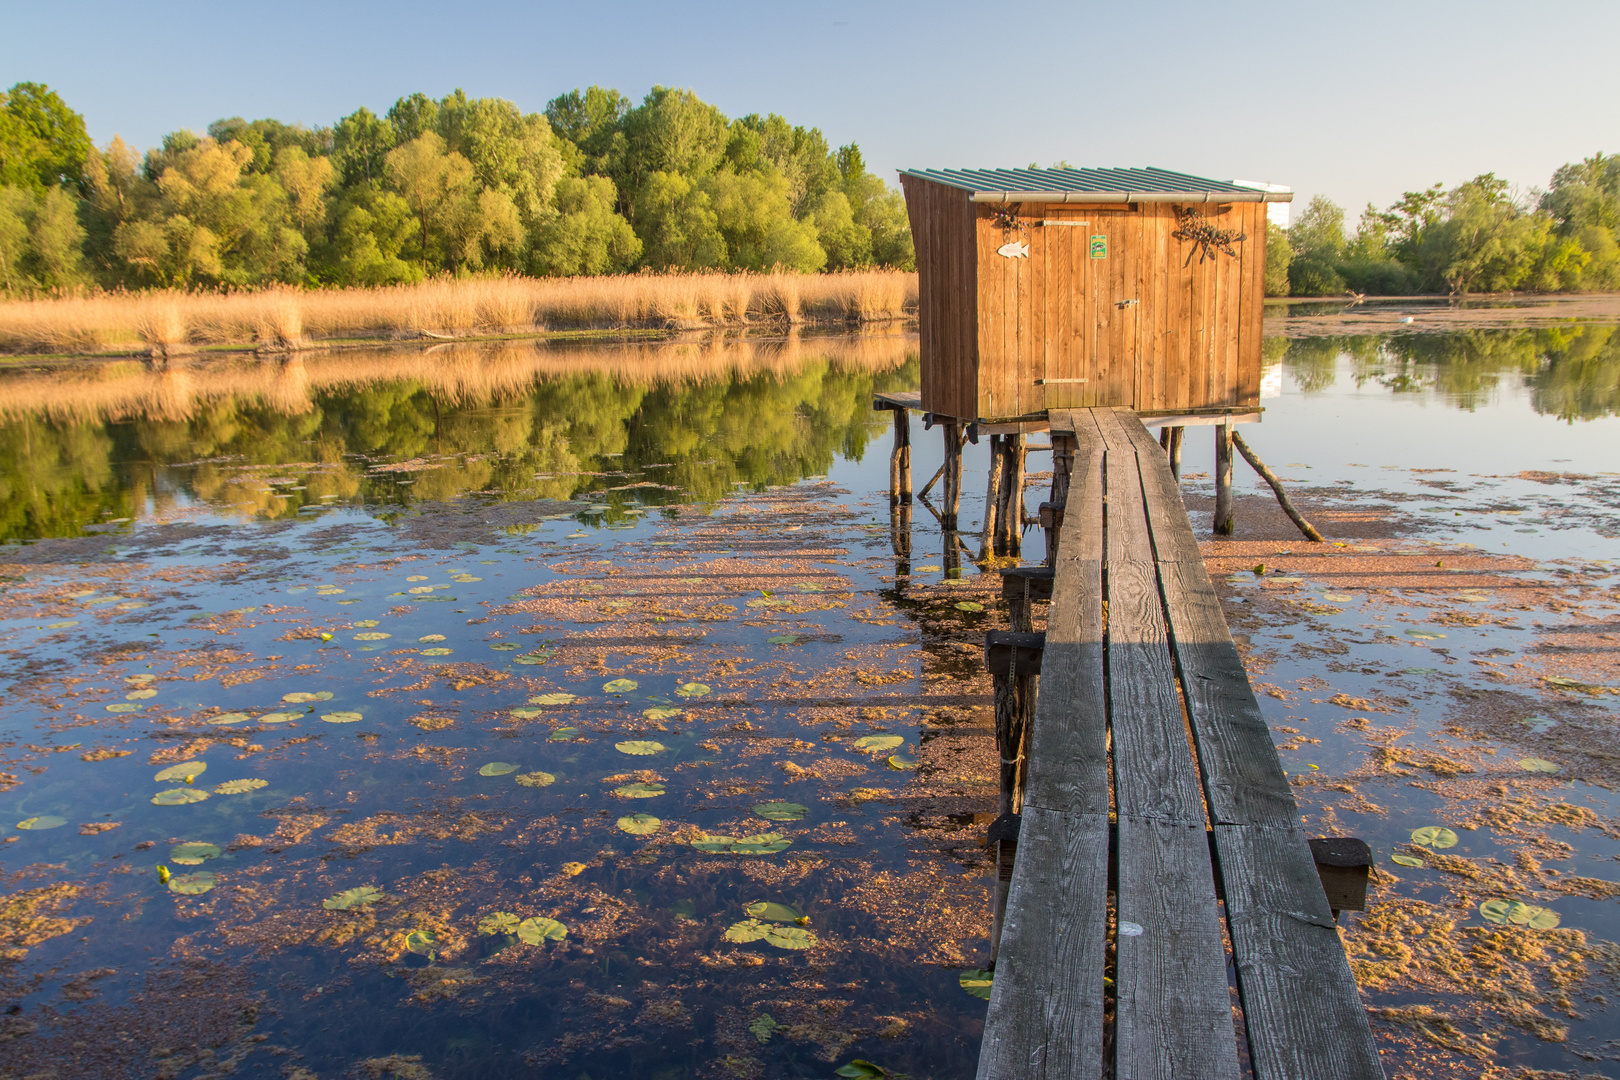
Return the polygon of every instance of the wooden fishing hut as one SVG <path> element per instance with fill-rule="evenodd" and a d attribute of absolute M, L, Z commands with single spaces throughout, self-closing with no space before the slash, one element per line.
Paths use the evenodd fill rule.
<path fill-rule="evenodd" d="M 1056 169 L 920 169 L 901 172 L 919 270 L 920 395 L 885 407 L 921 409 L 927 422 L 965 428 L 974 442 L 980 432 L 1016 436 L 1046 428 L 1051 409 L 1125 407 L 1159 428 L 1179 475 L 1180 429 L 1189 424 L 1219 425 L 1218 453 L 1229 462 L 1231 425 L 1259 420 L 1267 203 L 1291 201 L 1293 193 L 1270 186 L 1221 181 L 1155 168 L 1064 168 Z M 946 512 L 953 518 L 952 458 L 947 447 Z M 1229 487 L 1217 476 L 1218 495 L 1229 510 Z M 1227 531 L 1231 518 L 1217 511 L 1216 531 Z M 898 501 L 909 502 L 909 482 L 895 492 Z"/>

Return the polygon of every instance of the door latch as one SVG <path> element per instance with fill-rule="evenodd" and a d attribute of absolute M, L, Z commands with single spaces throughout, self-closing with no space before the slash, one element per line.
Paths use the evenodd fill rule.
<path fill-rule="evenodd" d="M 1137 299 L 1127 299 L 1116 302 L 1116 307 L 1122 309 L 1137 305 L 1141 302 Z"/>

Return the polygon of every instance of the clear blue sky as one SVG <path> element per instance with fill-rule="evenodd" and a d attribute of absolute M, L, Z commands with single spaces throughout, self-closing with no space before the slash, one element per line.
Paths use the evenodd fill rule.
<path fill-rule="evenodd" d="M 23 79 L 48 83 L 84 115 L 98 143 L 117 133 L 143 149 L 171 130 L 234 115 L 326 125 L 362 104 L 379 111 L 416 89 L 437 97 L 457 87 L 538 111 L 556 93 L 598 82 L 639 98 L 653 83 L 689 87 L 731 115 L 775 111 L 793 122 L 821 127 L 833 145 L 858 141 L 870 167 L 892 181 L 896 167 L 1049 164 L 1146 165 L 1293 185 L 1302 198 L 1323 192 L 1356 213 L 1364 202 L 1388 203 L 1406 189 L 1492 171 L 1522 187 L 1545 185 L 1559 163 L 1620 149 L 1620 87 L 1611 49 L 1620 36 L 1620 5 L 1613 2 L 1397 2 L 1257 4 L 1143 2 L 1026 4 L 929 2 L 705 3 L 396 2 L 156 3 L 3 0 L 0 10 L 0 87 Z"/>

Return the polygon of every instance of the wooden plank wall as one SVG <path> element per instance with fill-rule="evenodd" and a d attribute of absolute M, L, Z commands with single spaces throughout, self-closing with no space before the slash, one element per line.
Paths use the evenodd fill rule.
<path fill-rule="evenodd" d="M 1256 405 L 1259 394 L 1265 239 L 1264 203 L 1199 206 L 1215 227 L 1244 233 L 1236 259 L 1223 254 L 1201 260 L 1193 245 L 1170 237 L 1178 226 L 1169 203 L 1019 206 L 1018 226 L 997 224 L 992 204 L 971 204 L 965 191 L 902 176 L 913 228 L 919 270 L 923 408 L 968 419 L 1004 419 L 1059 408 L 1122 406 L 1145 412 Z M 1094 260 L 1088 251 L 1093 234 L 1108 237 L 1108 257 Z M 1006 243 L 1028 243 L 1028 258 L 1006 258 L 996 252 Z"/>
<path fill-rule="evenodd" d="M 971 419 L 979 416 L 977 401 L 978 336 L 977 255 L 974 249 L 976 208 L 960 190 L 902 175 L 916 253 L 919 282 L 919 335 L 923 411 Z"/>

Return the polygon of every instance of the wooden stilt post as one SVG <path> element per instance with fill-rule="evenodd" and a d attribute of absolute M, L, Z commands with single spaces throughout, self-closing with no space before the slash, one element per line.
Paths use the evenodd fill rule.
<path fill-rule="evenodd" d="M 1003 462 L 1000 436 L 993 433 L 990 437 L 988 482 L 978 561 L 984 563 L 994 556 L 997 519 Z"/>
<path fill-rule="evenodd" d="M 1038 689 L 1044 635 L 992 632 L 987 637 L 987 655 L 994 686 L 997 749 L 1000 760 L 1000 809 L 988 838 L 996 854 L 996 878 L 993 895 L 991 946 L 991 966 L 997 957 L 1019 831 L 1026 773 L 1025 762 Z"/>
<path fill-rule="evenodd" d="M 909 575 L 912 552 L 912 508 L 910 504 L 902 503 L 891 506 L 891 543 L 895 561 L 895 575 Z"/>
<path fill-rule="evenodd" d="M 1072 473 L 1075 449 L 1075 440 L 1073 436 L 1054 432 L 1052 436 L 1053 460 L 1051 491 L 1047 506 L 1042 509 L 1041 517 L 1046 533 L 1046 565 L 1055 566 L 1062 525 L 1062 515 L 1065 507 Z"/>
<path fill-rule="evenodd" d="M 908 505 L 912 500 L 911 457 L 909 409 L 896 407 L 892 409 L 894 416 L 894 446 L 891 456 L 891 504 L 903 503 Z"/>
<path fill-rule="evenodd" d="M 1170 465 L 1173 476 L 1179 484 L 1181 476 L 1182 444 L 1185 429 L 1180 426 L 1169 428 L 1170 434 L 1168 452 Z"/>
<path fill-rule="evenodd" d="M 1232 497 L 1233 466 L 1232 459 L 1232 441 L 1233 427 L 1229 421 L 1216 425 L 1215 481 L 1216 491 L 1213 530 L 1216 535 L 1232 535 L 1234 527 Z"/>
<path fill-rule="evenodd" d="M 1002 436 L 1001 442 L 1003 461 L 1000 489 L 1000 508 L 994 548 L 997 555 L 1016 556 L 1020 554 L 1023 522 L 1024 452 L 1024 437 L 1021 433 Z"/>
<path fill-rule="evenodd" d="M 962 434 L 960 422 L 950 419 L 943 424 L 943 436 L 945 451 L 944 467 L 943 524 L 946 531 L 955 531 L 958 527 L 960 507 L 962 454 Z"/>

